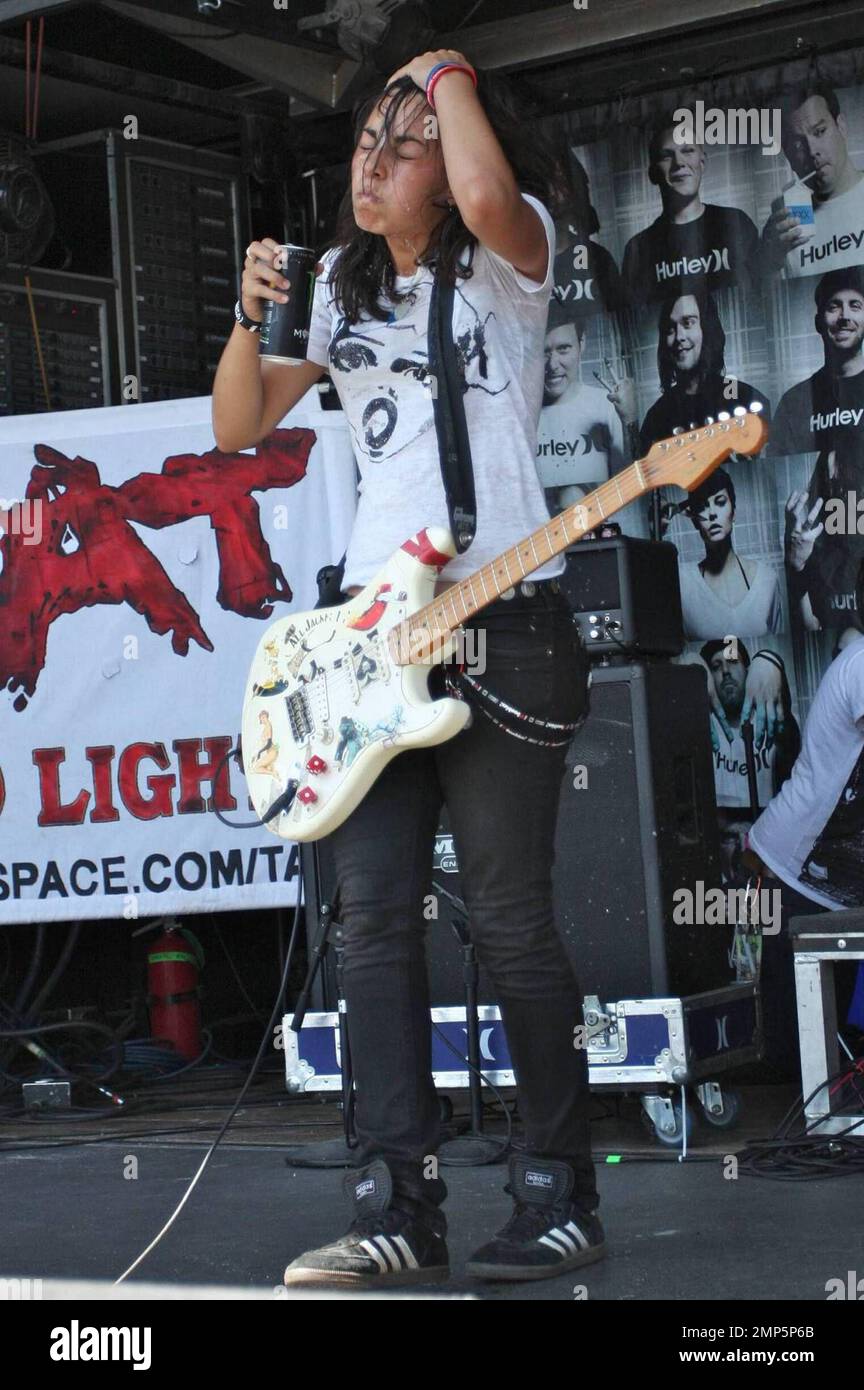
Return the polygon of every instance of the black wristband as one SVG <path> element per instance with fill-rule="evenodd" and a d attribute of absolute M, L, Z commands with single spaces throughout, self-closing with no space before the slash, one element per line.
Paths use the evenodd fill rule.
<path fill-rule="evenodd" d="M 761 657 L 777 667 L 782 673 L 785 669 L 782 659 L 775 653 L 765 650 L 761 650 L 756 652 L 751 660 L 755 660 L 756 657 Z"/>
<path fill-rule="evenodd" d="M 262 321 L 252 319 L 245 312 L 242 306 L 240 299 L 238 299 L 235 305 L 234 312 L 235 320 L 244 328 L 253 333 L 260 332 L 262 325 Z"/>

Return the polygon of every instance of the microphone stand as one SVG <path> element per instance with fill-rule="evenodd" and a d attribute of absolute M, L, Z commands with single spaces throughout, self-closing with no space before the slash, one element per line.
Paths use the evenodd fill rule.
<path fill-rule="evenodd" d="M 482 1065 L 478 1008 L 479 972 L 476 953 L 467 925 L 467 915 L 464 903 L 435 880 L 435 889 L 455 906 L 457 912 L 451 919 L 451 926 L 461 945 L 463 956 L 463 978 L 465 986 L 468 1075 L 468 1086 L 471 1118 L 469 1128 L 456 1137 L 441 1143 L 438 1148 L 438 1156 L 445 1165 L 460 1166 L 475 1166 L 503 1160 L 507 1143 L 484 1134 L 481 1073 Z"/>
<path fill-rule="evenodd" d="M 311 957 L 306 977 L 292 1016 L 291 1030 L 300 1033 L 316 978 L 322 970 L 329 950 L 333 949 L 336 961 L 337 1002 L 343 1120 L 343 1134 L 341 1138 L 309 1144 L 287 1146 L 284 1162 L 292 1167 L 344 1167 L 352 1165 L 354 1152 L 359 1146 L 356 1132 L 354 1084 L 344 996 L 342 987 L 344 942 L 341 922 L 335 921 L 332 904 L 320 900 L 320 868 L 317 843 L 301 847 L 301 855 L 307 853 L 306 867 L 312 881 L 314 903 L 319 903 L 319 931 Z M 334 938 L 331 946 L 331 930 Z"/>
<path fill-rule="evenodd" d="M 343 1135 L 340 1139 L 287 1147 L 285 1161 L 291 1166 L 318 1167 L 352 1167 L 354 1150 L 359 1146 L 356 1131 L 353 1073 L 346 1017 L 346 1007 L 342 987 L 344 942 L 341 923 L 334 921 L 332 905 L 321 901 L 321 876 L 317 842 L 300 846 L 305 882 L 311 882 L 313 902 L 318 905 L 319 931 L 305 981 L 292 1017 L 291 1031 L 300 1032 L 316 977 L 323 967 L 330 944 L 330 930 L 334 929 L 333 948 L 336 960 L 337 1001 L 343 1119 Z M 345 555 L 338 565 L 323 566 L 316 575 L 319 596 L 315 608 L 336 606 L 347 601 L 347 596 L 341 593 Z M 270 818 L 292 804 L 298 783 L 290 781 L 283 794 L 269 809 L 265 818 Z"/>

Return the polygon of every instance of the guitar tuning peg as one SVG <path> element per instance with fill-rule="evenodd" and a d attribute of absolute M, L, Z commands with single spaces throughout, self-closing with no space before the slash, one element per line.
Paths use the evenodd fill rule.
<path fill-rule="evenodd" d="M 715 422 L 714 417 L 710 416 L 706 417 L 705 424 L 707 426 L 712 426 Z"/>
<path fill-rule="evenodd" d="M 755 400 L 751 402 L 749 407 L 750 411 L 757 414 L 762 412 L 763 408 L 763 403 Z"/>
<path fill-rule="evenodd" d="M 722 411 L 718 413 L 718 421 L 723 422 L 727 421 L 731 418 L 728 412 Z"/>
<path fill-rule="evenodd" d="M 675 437 L 684 433 L 683 427 L 674 427 L 672 433 Z"/>
<path fill-rule="evenodd" d="M 746 415 L 747 411 L 744 407 L 739 405 L 734 408 L 734 415 L 739 418 Z"/>
<path fill-rule="evenodd" d="M 698 427 L 695 421 L 690 421 L 689 431 L 695 431 Z"/>

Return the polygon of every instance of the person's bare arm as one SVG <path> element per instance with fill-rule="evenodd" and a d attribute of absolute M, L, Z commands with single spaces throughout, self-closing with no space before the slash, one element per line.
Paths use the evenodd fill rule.
<path fill-rule="evenodd" d="M 514 268 L 528 278 L 542 285 L 547 273 L 549 255 L 545 228 L 535 209 L 523 199 L 512 170 L 479 100 L 470 78 L 460 71 L 445 72 L 437 85 L 435 95 L 438 126 L 449 184 L 465 224 L 480 242 L 512 264 Z"/>
<path fill-rule="evenodd" d="M 251 447 L 267 435 L 326 371 L 314 361 L 292 366 L 260 361 L 257 336 L 236 323 L 223 351 L 214 380 L 212 396 L 212 419 L 214 436 L 218 449 L 227 453 Z M 287 303 L 288 282 L 274 267 L 273 261 L 280 245 L 268 237 L 261 242 L 253 242 L 248 249 L 241 284 L 241 303 L 250 318 L 262 320 L 265 299 Z"/>
<path fill-rule="evenodd" d="M 448 183 L 464 223 L 483 245 L 502 257 L 527 278 L 541 286 L 547 274 L 549 255 L 545 226 L 534 208 L 522 197 L 513 170 L 477 96 L 471 76 L 463 70 L 451 69 L 439 78 L 434 92 L 435 116 Z M 402 75 L 410 75 L 419 89 L 425 92 L 426 76 L 441 60 L 467 64 L 465 56 L 456 50 L 442 49 L 425 52 L 391 74 L 388 85 Z"/>
<path fill-rule="evenodd" d="M 214 436 L 218 449 L 227 453 L 248 448 L 265 438 L 316 382 L 324 375 L 325 369 L 313 362 L 292 366 L 260 361 L 256 336 L 237 324 L 226 345 L 214 380 L 212 414 Z"/>

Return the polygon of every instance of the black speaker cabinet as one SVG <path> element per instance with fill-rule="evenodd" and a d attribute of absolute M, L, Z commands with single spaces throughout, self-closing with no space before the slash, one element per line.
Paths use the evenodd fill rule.
<path fill-rule="evenodd" d="M 452 925 L 454 914 L 464 921 L 465 914 L 461 909 L 461 888 L 457 857 L 447 814 L 444 806 L 432 850 L 432 882 L 426 920 L 426 958 L 432 1007 L 462 1006 L 465 1002 L 464 961 L 462 948 Z M 335 887 L 333 867 L 326 837 L 316 843 L 301 845 L 301 860 L 303 869 L 307 940 L 310 950 L 318 938 L 320 901 L 332 901 Z M 328 955 L 326 967 L 316 983 L 309 1007 L 320 1010 L 337 1008 L 335 961 L 332 951 Z M 483 1004 L 497 1003 L 483 968 L 479 970 L 478 1002 Z M 316 892 L 316 877 L 312 867 L 317 859 L 317 880 L 320 890 Z M 448 893 L 460 901 L 451 903 Z"/>
<path fill-rule="evenodd" d="M 701 668 L 658 661 L 593 667 L 589 716 L 568 749 L 568 768 L 562 788 L 556 843 L 555 884 L 556 917 L 584 993 L 599 994 L 602 1001 L 696 993 L 731 981 L 727 955 L 730 927 L 673 924 L 673 892 L 704 882 L 705 891 L 720 884 L 720 861 L 705 675 Z"/>

